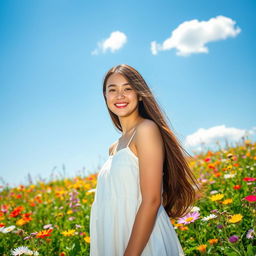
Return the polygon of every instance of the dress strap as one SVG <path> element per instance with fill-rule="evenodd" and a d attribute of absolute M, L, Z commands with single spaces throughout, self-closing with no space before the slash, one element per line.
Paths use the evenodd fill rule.
<path fill-rule="evenodd" d="M 136 128 L 130 139 L 127 145 L 127 147 L 128 147 L 132 139 L 136 132 Z"/>
<path fill-rule="evenodd" d="M 117 142 L 111 153 L 112 156 L 115 151 L 116 153 L 117 145 L 118 147 L 118 142 Z"/>

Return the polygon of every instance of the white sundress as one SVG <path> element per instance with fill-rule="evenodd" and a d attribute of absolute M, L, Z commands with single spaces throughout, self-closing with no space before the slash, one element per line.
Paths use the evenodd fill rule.
<path fill-rule="evenodd" d="M 125 148 L 118 150 L 115 154 L 111 154 L 103 165 L 98 174 L 97 183 L 94 200 L 91 207 L 90 220 L 90 256 L 123 256 L 129 240 L 137 212 L 141 202 L 141 196 L 139 174 L 139 158 L 130 150 L 129 145 L 136 131 L 135 130 Z M 162 203 L 157 214 L 156 220 L 150 237 L 141 255 L 142 256 L 183 256 L 185 255 L 180 244 L 178 237 L 168 216 Z"/>

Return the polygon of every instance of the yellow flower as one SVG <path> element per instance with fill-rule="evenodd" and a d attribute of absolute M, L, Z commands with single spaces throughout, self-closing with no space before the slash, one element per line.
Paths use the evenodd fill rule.
<path fill-rule="evenodd" d="M 72 210 L 68 210 L 67 213 L 68 214 L 72 214 L 74 212 Z"/>
<path fill-rule="evenodd" d="M 225 205 L 232 203 L 234 201 L 230 198 L 225 200 L 221 203 Z"/>
<path fill-rule="evenodd" d="M 27 221 L 25 221 L 25 220 L 21 218 L 22 219 L 20 219 L 16 221 L 16 225 L 21 226 L 27 223 Z"/>
<path fill-rule="evenodd" d="M 228 169 L 232 169 L 232 165 L 228 165 L 227 168 Z"/>
<path fill-rule="evenodd" d="M 210 197 L 211 201 L 216 201 L 221 200 L 224 196 L 224 194 L 219 194 L 221 193 L 217 194 L 216 194 Z"/>
<path fill-rule="evenodd" d="M 73 236 L 75 232 L 75 230 L 74 229 L 70 229 L 72 230 L 64 231 L 61 233 L 65 236 Z"/>
<path fill-rule="evenodd" d="M 56 213 L 55 216 L 58 217 L 62 217 L 64 214 L 60 212 L 61 213 Z"/>
<path fill-rule="evenodd" d="M 174 224 L 175 227 L 179 227 L 184 225 L 180 223 L 179 223 Z"/>
<path fill-rule="evenodd" d="M 234 214 L 236 215 L 232 215 L 228 221 L 228 222 L 232 223 L 236 223 L 242 220 L 243 216 L 240 214 Z"/>
<path fill-rule="evenodd" d="M 84 237 L 85 242 L 90 243 L 90 238 L 91 237 L 88 236 Z"/>

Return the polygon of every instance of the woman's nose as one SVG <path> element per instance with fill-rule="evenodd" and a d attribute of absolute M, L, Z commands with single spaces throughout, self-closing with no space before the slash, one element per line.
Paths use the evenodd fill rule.
<path fill-rule="evenodd" d="M 124 91 L 120 91 L 122 92 L 117 92 L 117 98 L 125 96 L 124 95 Z"/>

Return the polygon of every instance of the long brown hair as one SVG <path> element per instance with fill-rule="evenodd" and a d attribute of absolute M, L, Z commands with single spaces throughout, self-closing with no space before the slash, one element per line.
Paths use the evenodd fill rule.
<path fill-rule="evenodd" d="M 162 136 L 165 148 L 165 158 L 163 166 L 164 175 L 163 176 L 163 205 L 169 217 L 174 218 L 182 217 L 190 211 L 196 199 L 196 191 L 195 187 L 200 190 L 197 183 L 197 180 L 189 166 L 188 161 L 184 153 L 185 152 L 191 157 L 189 153 L 181 146 L 181 144 L 168 126 L 164 115 L 146 82 L 137 70 L 126 64 L 122 64 L 111 68 L 105 75 L 103 82 L 103 95 L 107 106 L 107 102 L 105 94 L 106 90 L 106 83 L 109 76 L 115 73 L 118 73 L 122 75 L 126 78 L 138 95 L 142 97 L 142 101 L 139 101 L 139 115 L 144 118 L 152 120 L 158 125 Z M 111 119 L 118 130 L 122 131 L 122 129 L 118 116 L 113 113 L 108 109 Z"/>

